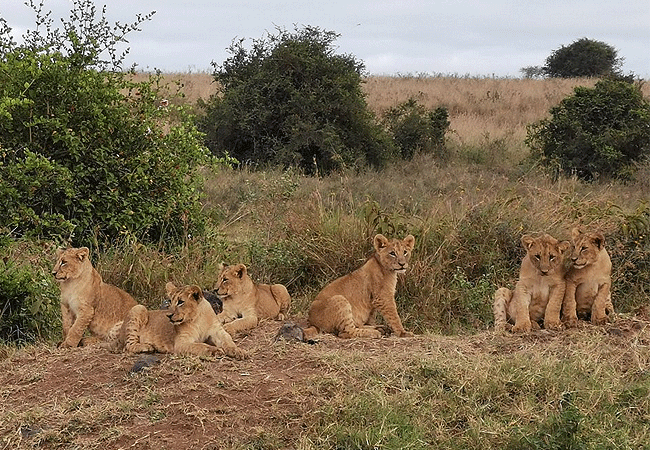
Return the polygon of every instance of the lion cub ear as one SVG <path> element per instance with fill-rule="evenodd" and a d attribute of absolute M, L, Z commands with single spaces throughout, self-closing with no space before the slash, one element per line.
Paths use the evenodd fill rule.
<path fill-rule="evenodd" d="M 535 240 L 533 236 L 529 234 L 524 234 L 521 239 L 521 243 L 524 249 L 529 250 L 532 246 L 534 244 Z"/>
<path fill-rule="evenodd" d="M 409 251 L 412 251 L 414 247 L 415 241 L 415 240 L 414 236 L 409 234 L 403 239 L 403 243 Z"/>
<path fill-rule="evenodd" d="M 381 234 L 377 234 L 374 238 L 373 240 L 373 244 L 374 248 L 378 251 L 383 248 L 387 246 L 389 242 L 387 238 Z"/>
<path fill-rule="evenodd" d="M 76 254 L 80 261 L 82 261 L 89 256 L 89 249 L 86 247 L 82 247 L 78 249 L 77 248 Z"/>
<path fill-rule="evenodd" d="M 237 276 L 237 277 L 242 278 L 246 275 L 247 271 L 247 269 L 245 265 L 243 264 L 237 264 L 234 269 Z"/>
<path fill-rule="evenodd" d="M 202 289 L 198 286 L 197 285 L 193 285 L 191 286 L 190 287 L 190 294 L 194 300 L 198 302 L 200 300 L 203 298 L 203 293 Z"/>
<path fill-rule="evenodd" d="M 572 247 L 572 244 L 568 241 L 564 240 L 559 243 L 558 246 L 559 251 L 563 254 Z"/>
<path fill-rule="evenodd" d="M 579 237 L 582 233 L 581 229 L 578 227 L 574 227 L 571 232 L 572 237 L 573 241 L 577 241 Z"/>
<path fill-rule="evenodd" d="M 178 289 L 177 288 L 172 282 L 167 282 L 165 286 L 166 292 L 168 296 L 169 296 Z"/>
<path fill-rule="evenodd" d="M 595 246 L 600 250 L 604 247 L 605 239 L 604 235 L 600 232 L 593 232 L 595 233 L 591 233 L 590 237 Z"/>

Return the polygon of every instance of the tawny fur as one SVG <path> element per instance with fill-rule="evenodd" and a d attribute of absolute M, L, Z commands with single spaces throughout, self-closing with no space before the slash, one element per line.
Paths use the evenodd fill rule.
<path fill-rule="evenodd" d="M 397 311 L 395 297 L 397 274 L 405 272 L 416 240 L 411 234 L 402 240 L 396 239 L 389 240 L 379 233 L 373 240 L 375 252 L 363 266 L 349 274 L 335 280 L 325 287 L 316 297 L 310 308 L 308 316 L 309 327 L 304 330 L 304 339 L 310 339 L 320 332 L 333 333 L 344 338 L 360 337 L 377 338 L 383 334 L 374 324 L 374 311 L 380 312 L 395 336 L 405 337 L 414 336 L 411 332 L 405 331 Z"/>
<path fill-rule="evenodd" d="M 575 227 L 572 231 L 574 247 L 571 259 L 571 266 L 566 276 L 566 288 L 563 305 L 563 320 L 566 327 L 575 327 L 578 323 L 578 317 L 589 318 L 593 324 L 600 325 L 604 324 L 613 318 L 614 309 L 611 297 L 611 278 L 612 264 L 605 246 L 605 239 L 603 234 L 599 232 L 583 232 Z"/>
<path fill-rule="evenodd" d="M 204 298 L 202 290 L 195 285 L 178 287 L 168 282 L 165 289 L 170 300 L 169 308 L 165 310 L 147 310 L 143 305 L 137 305 L 130 310 L 121 327 L 114 329 L 109 347 L 113 351 L 126 351 L 132 353 L 153 352 L 187 354 L 202 356 L 215 355 L 225 355 L 238 359 L 247 358 L 247 353 L 236 346 L 231 337 L 222 327 L 210 303 Z"/>
<path fill-rule="evenodd" d="M 502 331 L 510 328 L 514 332 L 529 332 L 534 328 L 539 328 L 539 322 L 543 319 L 545 329 L 561 329 L 560 315 L 565 289 L 565 282 L 564 278 L 567 269 L 565 259 L 571 244 L 567 241 L 559 241 L 546 233 L 536 237 L 527 234 L 522 237 L 521 242 L 523 247 L 527 252 L 522 261 L 519 278 L 514 290 L 499 288 L 494 295 L 493 309 L 495 322 L 495 330 Z"/>
<path fill-rule="evenodd" d="M 239 264 L 232 266 L 225 266 L 221 272 L 216 292 L 222 302 L 223 310 L 217 317 L 227 332 L 233 335 L 237 332 L 253 328 L 257 326 L 260 320 L 267 319 L 284 320 L 290 306 L 291 299 L 286 287 L 281 284 L 255 284 L 250 277 L 245 264 Z"/>
<path fill-rule="evenodd" d="M 104 339 L 112 328 L 121 321 L 129 310 L 137 304 L 133 297 L 121 289 L 103 282 L 102 277 L 92 265 L 89 256 L 89 249 L 85 247 L 78 248 L 58 249 L 56 255 L 57 259 L 52 272 L 60 287 L 61 296 L 60 301 L 62 319 L 63 337 L 60 347 L 77 347 L 87 328 L 94 336 Z"/>

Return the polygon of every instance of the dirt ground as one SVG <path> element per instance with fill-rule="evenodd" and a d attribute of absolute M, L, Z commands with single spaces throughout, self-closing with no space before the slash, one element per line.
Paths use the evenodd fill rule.
<path fill-rule="evenodd" d="M 354 375 L 341 370 L 340 358 L 350 355 L 356 360 L 411 361 L 447 352 L 452 358 L 454 353 L 512 353 L 551 340 L 571 339 L 571 333 L 537 332 L 527 336 L 503 336 L 488 332 L 468 337 L 426 335 L 403 339 L 392 337 L 373 340 L 346 340 L 323 334 L 314 345 L 275 339 L 280 322 L 265 322 L 260 327 L 237 337 L 236 343 L 251 353 L 251 359 L 238 361 L 227 358 L 203 358 L 166 355 L 140 355 L 114 354 L 96 346 L 60 350 L 50 345 L 31 346 L 20 350 L 5 350 L 0 362 L 0 449 L 30 448 L 173 449 L 204 449 L 233 448 L 247 441 L 246 436 L 263 434 L 265 430 L 277 430 L 288 439 L 306 433 L 305 416 L 312 414 L 319 398 L 335 395 L 336 385 L 328 386 L 321 382 L 330 374 L 340 380 Z M 623 343 L 638 339 L 639 331 L 649 327 L 646 317 L 611 324 L 598 332 Z"/>

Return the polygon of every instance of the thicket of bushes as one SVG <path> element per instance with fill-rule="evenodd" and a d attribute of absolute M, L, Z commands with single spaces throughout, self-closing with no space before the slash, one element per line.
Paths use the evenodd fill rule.
<path fill-rule="evenodd" d="M 541 157 L 544 164 L 559 172 L 569 175 L 574 174 L 584 179 L 605 178 L 629 178 L 634 171 L 635 163 L 650 156 L 650 103 L 644 98 L 639 85 L 625 81 L 606 79 L 597 82 L 594 88 L 576 87 L 573 95 L 562 100 L 560 104 L 550 110 L 551 117 L 530 125 L 527 141 L 536 156 Z"/>
<path fill-rule="evenodd" d="M 121 59 L 115 53 L 114 45 L 124 37 L 124 27 L 112 28 L 103 16 L 96 16 L 91 0 L 76 0 L 69 22 L 63 22 L 64 32 L 54 27 L 48 15 L 37 9 L 37 31 L 27 33 L 21 46 L 13 43 L 7 26 L 0 35 L 0 202 L 5 209 L 0 217 L 0 230 L 15 237 L 41 237 L 83 245 L 110 242 L 129 233 L 146 242 L 182 241 L 184 236 L 201 226 L 198 190 L 201 184 L 196 170 L 198 165 L 209 161 L 209 154 L 192 119 L 182 107 L 161 107 L 155 75 L 148 81 L 133 83 L 120 67 Z M 126 28 L 134 30 L 144 17 Z M 83 19 L 86 27 L 77 22 Z"/>

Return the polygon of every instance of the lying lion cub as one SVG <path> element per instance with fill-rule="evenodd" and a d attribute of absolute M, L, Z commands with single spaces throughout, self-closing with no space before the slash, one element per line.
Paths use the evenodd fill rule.
<path fill-rule="evenodd" d="M 527 253 L 522 262 L 518 281 L 513 292 L 506 288 L 500 288 L 495 292 L 493 307 L 495 322 L 495 330 L 500 331 L 505 330 L 513 322 L 512 332 L 529 332 L 533 327 L 538 330 L 540 321 L 544 319 L 544 327 L 548 329 L 561 329 L 560 315 L 565 289 L 565 254 L 572 245 L 567 241 L 559 241 L 546 233 L 536 237 L 527 234 L 522 237 L 521 242 Z"/>
<path fill-rule="evenodd" d="M 395 293 L 398 273 L 404 273 L 408 267 L 408 262 L 416 240 L 411 234 L 402 240 L 395 239 L 389 240 L 379 233 L 373 240 L 375 252 L 363 266 L 349 274 L 334 280 L 321 291 L 312 304 L 308 316 L 309 328 L 304 329 L 304 338 L 308 340 L 320 332 L 334 333 L 343 338 L 361 337 L 378 338 L 383 334 L 373 325 L 374 311 L 380 312 L 396 336 L 403 337 L 414 336 L 411 332 L 405 331 L 398 314 L 394 297 Z"/>
<path fill-rule="evenodd" d="M 177 287 L 171 283 L 166 283 L 166 289 L 170 302 L 167 310 L 148 310 L 142 305 L 137 305 L 130 310 L 120 328 L 114 330 L 109 348 L 113 351 L 125 350 L 132 353 L 153 352 L 188 354 L 201 356 L 226 354 L 228 356 L 239 359 L 247 357 L 246 352 L 238 348 L 219 322 L 211 304 L 204 297 L 203 292 L 197 285 Z"/>
<path fill-rule="evenodd" d="M 575 227 L 572 231 L 574 247 L 571 259 L 572 264 L 566 276 L 566 290 L 563 305 L 563 317 L 566 327 L 575 327 L 578 323 L 578 317 L 589 318 L 593 324 L 601 325 L 606 323 L 614 313 L 613 304 L 611 298 L 611 276 L 612 264 L 607 251 L 604 246 L 606 240 L 601 232 L 592 232 L 586 233 Z"/>
<path fill-rule="evenodd" d="M 114 286 L 104 283 L 100 275 L 90 262 L 88 247 L 77 248 L 58 249 L 56 253 L 57 260 L 54 266 L 52 273 L 60 286 L 61 298 L 60 302 L 62 317 L 63 338 L 60 347 L 77 347 L 86 329 L 99 338 L 105 338 L 114 325 L 122 320 L 125 315 L 137 302 L 126 292 Z"/>
<path fill-rule="evenodd" d="M 227 332 L 233 335 L 237 332 L 257 327 L 259 321 L 263 319 L 271 319 L 284 320 L 290 305 L 290 296 L 285 286 L 280 284 L 269 285 L 263 284 L 255 284 L 250 277 L 244 264 L 239 264 L 232 266 L 225 266 L 221 272 L 216 293 L 222 303 L 223 310 L 217 317 Z"/>

